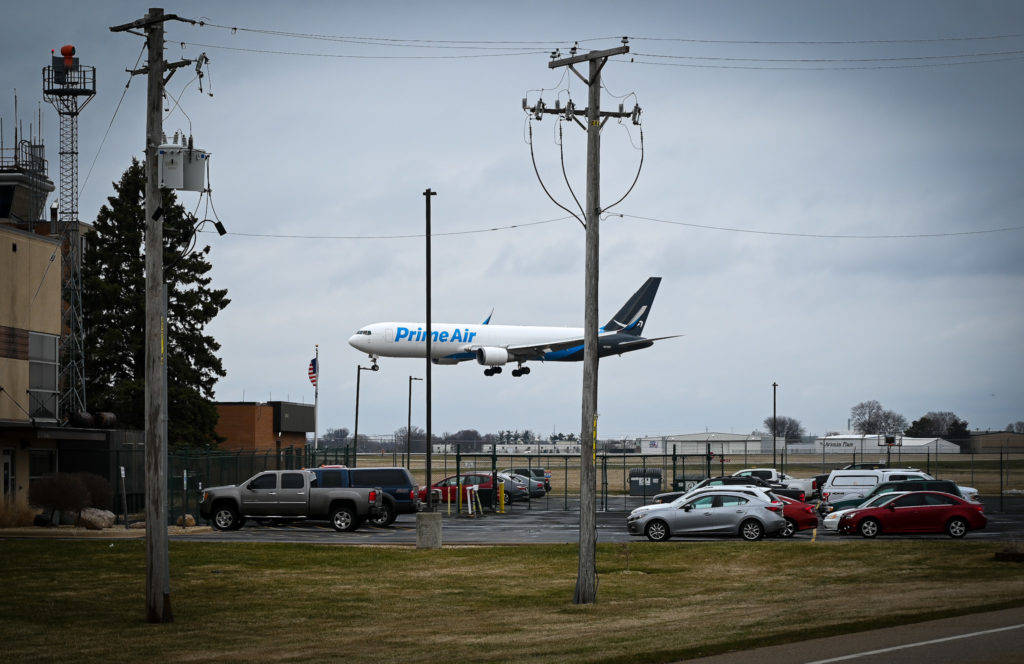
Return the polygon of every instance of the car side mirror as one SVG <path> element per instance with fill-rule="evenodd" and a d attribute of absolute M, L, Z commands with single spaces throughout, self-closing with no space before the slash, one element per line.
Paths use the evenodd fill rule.
<path fill-rule="evenodd" d="M 686 512 L 688 512 L 692 510 L 692 506 L 691 504 L 687 504 L 682 507 L 682 509 Z"/>
<path fill-rule="evenodd" d="M 895 509 L 895 504 L 893 503 L 888 503 L 886 506 L 887 509 L 891 511 L 894 511 Z"/>
<path fill-rule="evenodd" d="M 245 488 L 250 491 L 254 490 L 253 483 L 251 482 L 247 484 Z"/>

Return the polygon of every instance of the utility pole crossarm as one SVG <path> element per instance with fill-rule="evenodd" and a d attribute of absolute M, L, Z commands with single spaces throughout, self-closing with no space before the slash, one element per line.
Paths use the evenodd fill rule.
<path fill-rule="evenodd" d="M 109 27 L 110 32 L 130 32 L 137 29 L 146 29 L 150 26 L 171 20 L 176 20 L 196 25 L 198 22 L 194 20 L 181 17 L 175 14 L 164 14 L 151 18 L 148 16 L 130 23 Z"/>
<path fill-rule="evenodd" d="M 579 63 L 599 59 L 606 59 L 611 56 L 624 54 L 629 52 L 629 47 L 626 45 L 614 48 L 600 51 L 592 51 L 586 54 L 549 61 L 549 68 L 555 68 L 563 66 L 568 66 Z M 587 81 L 588 85 L 591 82 Z"/>

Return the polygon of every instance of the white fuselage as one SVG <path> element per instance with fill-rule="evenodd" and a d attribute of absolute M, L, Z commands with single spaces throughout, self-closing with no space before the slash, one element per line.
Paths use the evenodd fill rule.
<path fill-rule="evenodd" d="M 482 347 L 505 348 L 512 346 L 547 343 L 583 337 L 583 328 L 437 323 L 431 323 L 431 359 L 470 359 L 475 350 Z M 372 356 L 422 358 L 426 356 L 426 327 L 424 323 L 410 322 L 381 322 L 363 327 L 349 338 L 349 345 Z"/>

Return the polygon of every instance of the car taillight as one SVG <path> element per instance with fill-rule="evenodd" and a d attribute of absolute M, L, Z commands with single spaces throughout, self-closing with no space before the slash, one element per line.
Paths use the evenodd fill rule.
<path fill-rule="evenodd" d="M 804 507 L 804 511 L 809 514 L 814 514 L 815 512 L 813 506 L 808 505 Z"/>
<path fill-rule="evenodd" d="M 799 499 L 797 499 L 801 502 L 805 502 L 805 500 L 806 496 L 804 492 L 800 492 L 799 495 Z"/>
<path fill-rule="evenodd" d="M 377 493 L 374 489 L 369 492 L 369 499 L 370 503 L 377 502 Z"/>
<path fill-rule="evenodd" d="M 812 478 L 812 491 L 814 491 L 818 489 L 818 484 L 817 480 L 813 480 Z"/>
<path fill-rule="evenodd" d="M 828 492 L 823 492 L 822 495 L 823 500 L 825 500 L 827 501 L 830 495 L 830 493 Z"/>
<path fill-rule="evenodd" d="M 765 508 L 769 510 L 774 512 L 778 512 L 782 510 L 782 503 L 771 503 L 766 505 L 765 504 Z"/>
<path fill-rule="evenodd" d="M 974 506 L 976 510 L 980 513 L 984 513 L 984 508 L 983 504 L 979 503 Z"/>

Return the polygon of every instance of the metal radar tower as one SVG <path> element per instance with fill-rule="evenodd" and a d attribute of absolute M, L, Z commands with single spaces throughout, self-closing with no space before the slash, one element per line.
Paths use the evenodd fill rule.
<path fill-rule="evenodd" d="M 52 51 L 52 64 L 43 69 L 43 85 L 44 99 L 53 105 L 59 114 L 60 136 L 60 159 L 58 231 L 61 237 L 62 251 L 62 327 L 60 347 L 59 406 L 59 417 L 66 418 L 72 414 L 86 410 L 81 266 L 82 254 L 78 214 L 78 115 L 95 95 L 95 67 L 80 65 L 73 45 L 61 46 L 59 56 Z"/>

